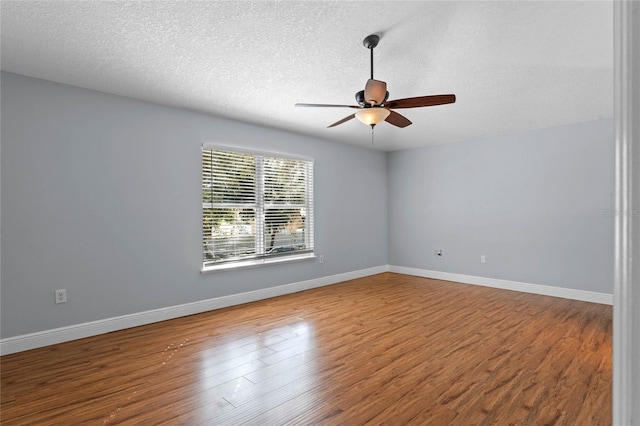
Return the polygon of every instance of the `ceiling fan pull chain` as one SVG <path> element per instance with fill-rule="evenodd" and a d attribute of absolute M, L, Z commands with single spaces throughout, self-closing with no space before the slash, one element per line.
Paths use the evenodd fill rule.
<path fill-rule="evenodd" d="M 371 127 L 371 144 L 374 145 L 374 128 L 376 126 L 372 124 Z"/>

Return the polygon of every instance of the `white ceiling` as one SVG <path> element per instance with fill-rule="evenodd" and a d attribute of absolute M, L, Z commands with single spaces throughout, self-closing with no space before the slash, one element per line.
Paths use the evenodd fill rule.
<path fill-rule="evenodd" d="M 341 142 L 385 150 L 395 150 L 613 117 L 613 6 L 611 1 L 488 1 L 419 1 L 295 1 L 269 2 L 159 1 L 137 2 L 111 1 L 1 1 L 1 67 L 6 71 L 299 132 Z M 352 113 L 353 109 L 295 108 L 295 102 L 355 104 L 354 95 L 369 79 L 369 52 L 361 42 L 370 33 L 382 36 L 375 53 L 375 77 L 387 82 L 391 99 L 453 92 L 458 97 L 455 104 L 424 108 L 397 110 L 415 123 L 403 130 L 384 122 L 376 127 L 373 147 L 369 128 L 355 120 L 327 130 L 328 125 Z"/>

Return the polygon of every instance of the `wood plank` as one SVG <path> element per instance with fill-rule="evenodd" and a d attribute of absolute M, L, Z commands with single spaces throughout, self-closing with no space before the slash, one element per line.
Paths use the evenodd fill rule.
<path fill-rule="evenodd" d="M 325 287 L 0 357 L 0 423 L 10 425 L 35 424 L 320 424 L 327 425 L 352 424 L 567 424 L 611 425 L 611 358 L 612 310 L 609 306 L 390 273 L 386 273 Z"/>

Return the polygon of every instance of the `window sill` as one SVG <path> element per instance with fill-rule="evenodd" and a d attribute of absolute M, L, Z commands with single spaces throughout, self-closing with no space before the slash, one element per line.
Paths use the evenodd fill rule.
<path fill-rule="evenodd" d="M 257 267 L 265 265 L 279 264 L 286 263 L 304 261 L 316 259 L 315 253 L 305 253 L 305 254 L 286 256 L 264 259 L 259 259 L 244 261 L 224 263 L 219 265 L 214 265 L 203 267 L 200 273 L 204 274 L 218 271 L 243 269 Z"/>

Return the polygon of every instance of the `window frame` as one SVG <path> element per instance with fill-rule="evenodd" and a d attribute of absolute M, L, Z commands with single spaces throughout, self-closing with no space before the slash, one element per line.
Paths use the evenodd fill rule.
<path fill-rule="evenodd" d="M 314 248 L 314 158 L 271 151 L 256 150 L 229 145 L 224 145 L 213 143 L 202 143 L 200 156 L 201 168 L 200 178 L 202 189 L 201 197 L 202 201 L 201 220 L 201 254 L 202 258 L 201 273 L 260 266 L 270 264 L 277 264 L 314 259 L 316 258 Z M 257 162 L 256 166 L 255 187 L 256 199 L 254 204 L 256 220 L 255 244 L 256 254 L 245 258 L 225 260 L 214 262 L 205 260 L 205 209 L 212 208 L 214 203 L 205 203 L 205 174 L 204 159 L 205 151 L 216 151 L 216 150 L 238 154 L 255 156 Z M 257 159 L 265 157 L 306 162 L 307 170 L 305 174 L 305 199 L 304 241 L 305 249 L 287 253 L 269 254 L 265 253 L 265 240 L 267 236 L 265 228 L 265 211 L 274 205 L 268 206 L 264 198 L 265 183 L 264 162 Z"/>

